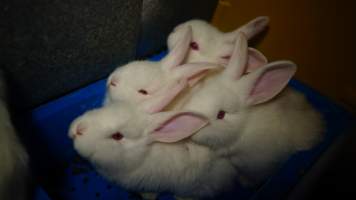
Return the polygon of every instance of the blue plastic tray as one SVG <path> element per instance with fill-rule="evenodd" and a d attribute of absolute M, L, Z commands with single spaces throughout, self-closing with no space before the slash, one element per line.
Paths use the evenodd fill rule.
<path fill-rule="evenodd" d="M 41 106 L 20 118 L 21 122 L 22 132 L 27 132 L 25 139 L 32 159 L 32 166 L 39 186 L 35 193 L 34 199 L 39 200 L 95 200 L 99 199 L 112 200 L 140 199 L 135 193 L 126 191 L 119 187 L 107 181 L 95 172 L 89 163 L 77 155 L 72 146 L 72 142 L 67 136 L 68 128 L 72 120 L 86 111 L 101 106 L 105 91 L 105 84 L 106 80 L 101 80 L 86 87 L 73 92 L 56 100 Z M 254 191 L 241 188 L 236 188 L 236 190 L 228 194 L 224 194 L 218 199 L 283 199 L 303 175 L 338 136 L 354 122 L 354 118 L 350 114 L 327 98 L 318 94 L 317 92 L 296 80 L 292 80 L 289 85 L 304 93 L 310 101 L 323 115 L 327 125 L 327 129 L 324 140 L 321 144 L 309 151 L 299 153 L 291 157 L 278 172 L 268 179 L 259 189 Z M 169 193 L 159 195 L 159 200 L 165 200 L 174 199 Z M 152 58 L 151 60 L 158 60 L 165 54 L 163 53 Z"/>

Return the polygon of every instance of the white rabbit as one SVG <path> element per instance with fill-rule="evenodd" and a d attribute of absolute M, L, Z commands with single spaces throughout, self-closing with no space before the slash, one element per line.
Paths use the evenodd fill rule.
<path fill-rule="evenodd" d="M 5 101 L 5 93 L 6 93 L 2 75 L 0 73 L 0 158 L 2 159 L 0 163 L 0 199 L 22 200 L 26 198 L 26 184 L 28 177 L 28 156 L 24 148 L 17 137 L 16 133 L 11 121 Z"/>
<path fill-rule="evenodd" d="M 145 101 L 145 105 L 141 107 L 149 107 L 153 109 L 148 112 L 156 112 L 163 108 L 151 106 L 150 101 L 154 95 L 155 99 L 155 102 L 164 101 L 170 101 L 184 85 L 183 84 L 186 80 L 189 85 L 193 85 L 199 78 L 203 77 L 203 74 L 211 69 L 220 68 L 220 65 L 209 63 L 191 63 L 182 65 L 185 58 L 186 54 L 189 49 L 189 44 L 191 40 L 191 29 L 188 25 L 184 30 L 183 35 L 169 54 L 159 62 L 147 61 L 134 61 L 124 66 L 118 67 L 109 77 L 107 83 L 108 90 L 106 96 L 105 105 L 117 101 L 127 101 L 137 105 Z M 177 88 L 171 88 L 172 85 L 176 86 L 177 81 L 182 84 Z M 165 98 L 163 98 L 163 95 L 158 93 L 158 91 L 163 93 Z M 170 96 L 166 94 L 170 92 Z M 163 105 L 160 102 L 159 105 Z"/>
<path fill-rule="evenodd" d="M 172 109 L 186 109 L 202 113 L 209 118 L 210 125 L 192 136 L 192 141 L 211 148 L 220 155 L 229 156 L 239 172 L 244 176 L 242 181 L 247 185 L 257 185 L 278 168 L 278 164 L 296 151 L 309 149 L 322 138 L 322 122 L 320 114 L 313 109 L 308 103 L 302 94 L 291 89 L 284 89 L 296 70 L 296 65 L 288 61 L 277 61 L 262 66 L 255 62 L 256 67 L 252 72 L 245 74 L 248 62 L 247 38 L 242 34 L 238 34 L 234 51 L 229 63 L 224 71 L 208 76 L 195 86 L 184 93 L 180 94 L 173 104 L 167 108 Z"/>
<path fill-rule="evenodd" d="M 99 172 L 110 180 L 115 182 L 127 189 L 152 192 L 170 191 L 177 195 L 185 197 L 211 197 L 233 185 L 236 171 L 229 160 L 218 156 L 208 148 L 193 143 L 189 140 L 183 140 L 205 127 L 209 123 L 205 117 L 191 112 L 161 112 L 150 115 L 139 110 L 131 104 L 124 102 L 110 104 L 106 106 L 86 113 L 75 120 L 71 125 L 69 135 L 74 141 L 74 147 L 82 156 L 91 161 Z"/>
<path fill-rule="evenodd" d="M 192 40 L 190 44 L 191 49 L 188 53 L 187 57 L 186 62 L 209 62 L 223 64 L 227 63 L 232 52 L 236 35 L 241 32 L 246 34 L 249 39 L 253 37 L 262 31 L 267 27 L 269 21 L 269 17 L 261 17 L 256 18 L 245 24 L 239 28 L 231 32 L 225 33 L 222 32 L 215 27 L 211 25 L 207 22 L 202 20 L 190 20 L 177 26 L 168 37 L 167 41 L 167 45 L 169 50 L 173 49 L 179 41 L 183 34 L 185 34 L 187 26 L 190 26 L 192 29 Z M 251 51 L 255 51 L 255 49 L 250 49 Z"/>

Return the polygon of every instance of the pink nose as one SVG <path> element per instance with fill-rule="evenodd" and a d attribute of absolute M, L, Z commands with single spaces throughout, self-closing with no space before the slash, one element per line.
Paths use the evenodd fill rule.
<path fill-rule="evenodd" d="M 109 81 L 110 81 L 108 86 L 112 87 L 116 87 L 118 85 L 118 81 L 119 82 L 117 77 L 114 76 L 110 78 Z"/>
<path fill-rule="evenodd" d="M 110 86 L 112 86 L 116 87 L 117 85 L 118 84 L 114 81 L 111 81 L 110 84 Z"/>
<path fill-rule="evenodd" d="M 76 135 L 80 136 L 83 135 L 83 132 L 79 130 L 77 130 Z"/>
<path fill-rule="evenodd" d="M 82 124 L 78 124 L 76 128 L 75 128 L 73 132 L 71 132 L 70 136 L 73 140 L 74 139 L 79 136 L 82 136 L 85 130 L 85 128 Z"/>

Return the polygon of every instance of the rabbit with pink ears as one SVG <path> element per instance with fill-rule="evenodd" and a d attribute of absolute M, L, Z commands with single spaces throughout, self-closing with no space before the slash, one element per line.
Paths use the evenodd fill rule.
<path fill-rule="evenodd" d="M 320 116 L 308 103 L 301 94 L 285 87 L 296 71 L 296 65 L 289 61 L 280 61 L 269 63 L 262 53 L 247 47 L 247 39 L 253 35 L 253 31 L 245 31 L 249 36 L 238 30 L 228 35 L 235 39 L 235 45 L 229 45 L 226 52 L 218 51 L 219 56 L 208 56 L 212 60 L 204 60 L 203 56 L 194 58 L 189 49 L 192 42 L 194 25 L 179 27 L 171 38 L 180 37 L 170 44 L 175 47 L 162 61 L 157 63 L 142 61 L 133 62 L 113 72 L 108 79 L 107 103 L 104 107 L 86 113 L 74 121 L 70 130 L 70 135 L 74 140 L 76 150 L 93 163 L 101 174 L 127 188 L 158 192 L 168 190 L 181 196 L 212 197 L 232 185 L 234 177 L 238 175 L 241 182 L 247 185 L 257 185 L 271 175 L 286 158 L 297 151 L 309 149 L 321 139 L 322 121 Z M 204 63 L 190 63 L 184 64 L 187 60 L 216 62 L 220 64 Z M 163 109 L 172 111 L 161 112 Z M 222 68 L 219 64 L 226 65 Z"/>
<path fill-rule="evenodd" d="M 192 141 L 212 149 L 219 155 L 229 157 L 239 172 L 241 180 L 245 185 L 257 185 L 276 170 L 281 162 L 297 151 L 310 149 L 321 140 L 322 136 L 323 123 L 320 114 L 312 108 L 301 93 L 285 87 L 296 71 L 297 66 L 289 61 L 279 61 L 268 63 L 262 60 L 252 59 L 247 46 L 247 37 L 242 33 L 238 33 L 232 56 L 226 68 L 221 72 L 212 74 L 204 78 L 195 86 L 181 93 L 172 105 L 167 108 L 178 110 L 185 109 L 201 113 L 209 119 L 210 125 L 195 134 L 191 137 Z"/>
<path fill-rule="evenodd" d="M 175 27 L 168 37 L 167 42 L 168 49 L 171 50 L 175 47 L 179 40 L 185 32 L 185 30 L 189 25 L 192 29 L 192 35 L 190 45 L 190 49 L 187 53 L 186 62 L 207 62 L 223 64 L 227 64 L 232 53 L 234 46 L 234 42 L 238 33 L 243 33 L 250 39 L 265 30 L 269 22 L 269 18 L 264 16 L 260 16 L 252 20 L 233 31 L 226 33 L 224 33 L 219 30 L 205 21 L 196 19 L 185 22 Z M 259 57 L 264 57 L 261 53 L 255 49 L 249 47 L 250 54 L 255 54 Z"/>

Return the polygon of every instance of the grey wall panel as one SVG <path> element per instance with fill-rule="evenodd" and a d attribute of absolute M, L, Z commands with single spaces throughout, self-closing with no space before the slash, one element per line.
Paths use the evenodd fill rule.
<path fill-rule="evenodd" d="M 48 0 L 2 0 L 0 4 L 0 64 L 5 70 L 10 83 L 12 97 L 12 103 L 21 108 L 30 108 L 41 104 L 108 75 L 117 65 L 122 64 L 134 58 L 140 26 L 142 0 Z"/>
<path fill-rule="evenodd" d="M 210 20 L 213 14 L 217 4 L 217 0 L 148 0 L 143 0 L 142 15 L 142 20 L 140 42 L 138 47 L 137 56 L 139 58 L 143 58 L 158 52 L 159 51 L 164 49 L 166 44 L 166 39 L 168 35 L 173 29 L 176 25 L 187 20 L 194 18 L 198 18 L 208 20 Z"/>

